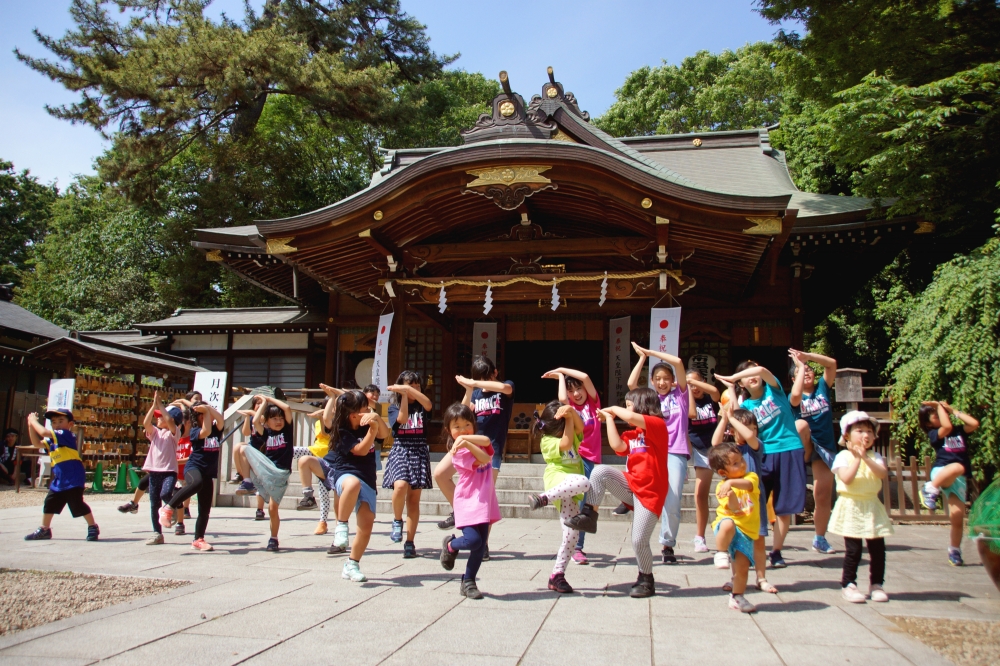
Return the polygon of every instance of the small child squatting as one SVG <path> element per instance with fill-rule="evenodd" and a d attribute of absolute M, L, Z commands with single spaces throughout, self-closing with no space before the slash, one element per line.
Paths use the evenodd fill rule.
<path fill-rule="evenodd" d="M 747 472 L 747 465 L 737 445 L 727 442 L 713 447 L 708 454 L 711 467 L 725 480 L 716 487 L 716 495 L 719 502 L 716 519 L 713 524 L 717 547 L 720 552 L 727 551 L 730 557 L 733 576 L 729 607 L 744 613 L 753 613 L 757 608 L 744 597 L 749 569 L 754 563 L 754 544 L 759 535 L 760 513 L 760 500 L 759 479 L 756 473 Z"/>

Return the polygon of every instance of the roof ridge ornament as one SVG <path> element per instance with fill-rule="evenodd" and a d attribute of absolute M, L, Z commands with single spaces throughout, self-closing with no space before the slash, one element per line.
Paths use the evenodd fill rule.
<path fill-rule="evenodd" d="M 558 126 L 543 113 L 535 109 L 529 109 L 522 96 L 512 90 L 507 71 L 500 71 L 499 78 L 503 91 L 491 101 L 491 113 L 481 114 L 473 127 L 461 131 L 464 143 L 469 143 L 506 138 L 549 139 L 558 131 Z"/>
<path fill-rule="evenodd" d="M 590 122 L 590 112 L 582 111 L 576 98 L 572 92 L 565 92 L 563 85 L 555 80 L 553 67 L 549 66 L 547 70 L 549 81 L 542 86 L 542 94 L 533 96 L 528 106 L 529 111 L 535 111 L 547 117 L 552 116 L 560 102 L 570 111 L 586 122 Z"/>

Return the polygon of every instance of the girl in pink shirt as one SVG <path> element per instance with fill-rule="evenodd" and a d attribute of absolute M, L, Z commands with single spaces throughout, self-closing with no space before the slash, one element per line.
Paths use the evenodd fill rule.
<path fill-rule="evenodd" d="M 491 464 L 493 452 L 489 437 L 475 434 L 476 418 L 469 406 L 455 402 L 444 412 L 443 420 L 453 464 L 458 473 L 453 502 L 455 523 L 462 531 L 462 536 L 457 538 L 450 534 L 444 538 L 440 559 L 443 569 L 452 570 L 459 550 L 469 550 L 466 572 L 461 581 L 460 593 L 471 600 L 483 598 L 476 585 L 475 579 L 482 562 L 491 524 L 500 520 L 501 516 L 495 491 Z"/>

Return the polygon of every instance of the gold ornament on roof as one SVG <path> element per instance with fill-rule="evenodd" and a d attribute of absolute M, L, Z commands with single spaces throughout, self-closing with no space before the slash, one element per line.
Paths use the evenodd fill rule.
<path fill-rule="evenodd" d="M 698 138 L 694 138 L 692 142 L 692 143 L 695 147 L 699 147 L 703 144 L 702 139 Z"/>
<path fill-rule="evenodd" d="M 782 230 L 782 222 L 780 217 L 747 217 L 746 220 L 754 224 L 754 226 L 744 230 L 743 233 L 750 235 L 779 235 Z"/>
<path fill-rule="evenodd" d="M 501 115 L 505 117 L 511 117 L 515 112 L 515 105 L 510 101 L 505 101 L 500 104 L 499 109 Z"/>
<path fill-rule="evenodd" d="M 297 251 L 297 248 L 291 246 L 289 243 L 294 240 L 294 237 L 285 237 L 281 238 L 267 239 L 266 245 L 267 253 L 271 255 L 292 253 Z"/>
<path fill-rule="evenodd" d="M 643 198 L 641 202 L 641 204 L 642 208 L 647 209 L 651 208 L 652 207 L 652 203 L 651 199 L 647 198 Z"/>
<path fill-rule="evenodd" d="M 540 173 L 549 170 L 552 166 L 535 166 L 514 165 L 510 166 L 468 170 L 467 173 L 477 178 L 468 184 L 468 188 L 487 185 L 525 183 L 547 184 L 551 182 L 548 178 L 540 175 Z"/>
<path fill-rule="evenodd" d="M 558 89 L 553 86 L 549 86 L 546 91 L 546 96 L 549 98 L 555 98 L 558 94 Z"/>
<path fill-rule="evenodd" d="M 373 215 L 373 218 L 377 221 L 383 219 L 383 212 L 380 210 L 376 210 Z"/>
<path fill-rule="evenodd" d="M 221 262 L 224 260 L 219 249 L 208 251 L 205 257 L 207 261 L 217 262 Z"/>

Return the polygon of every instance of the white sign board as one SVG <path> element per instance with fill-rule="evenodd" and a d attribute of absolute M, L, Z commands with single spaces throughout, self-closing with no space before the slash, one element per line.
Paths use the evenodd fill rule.
<path fill-rule="evenodd" d="M 72 412 L 73 408 L 75 389 L 75 379 L 51 379 L 48 394 L 46 410 L 67 409 Z M 45 423 L 47 428 L 51 429 L 51 422 L 46 418 Z"/>
<path fill-rule="evenodd" d="M 388 403 L 390 395 L 388 391 L 387 364 L 389 349 L 389 342 L 392 323 L 393 313 L 383 315 L 379 317 L 374 358 L 372 368 L 372 383 L 378 385 L 380 392 L 379 402 Z"/>
<path fill-rule="evenodd" d="M 842 402 L 855 403 L 863 401 L 862 380 L 861 374 L 848 372 L 850 373 L 837 374 L 835 382 L 835 402 Z"/>
<path fill-rule="evenodd" d="M 679 349 L 679 340 L 681 308 L 651 308 L 650 325 L 650 338 L 649 349 L 677 356 Z M 655 358 L 650 360 L 650 369 L 658 362 Z M 652 378 L 651 373 L 648 379 L 648 386 L 652 388 Z"/>
<path fill-rule="evenodd" d="M 203 401 L 209 404 L 220 413 L 224 413 L 225 409 L 225 392 L 227 381 L 227 372 L 197 372 L 195 376 L 193 391 L 201 393 Z"/>
<path fill-rule="evenodd" d="M 629 354 L 631 347 L 630 316 L 609 320 L 609 364 L 608 373 L 609 381 L 607 401 L 608 405 L 616 405 L 624 407 L 624 398 L 628 390 L 627 382 L 631 367 Z"/>
<path fill-rule="evenodd" d="M 473 350 L 473 357 L 481 355 L 487 357 L 496 363 L 497 324 L 490 322 L 474 322 L 472 346 Z"/>

